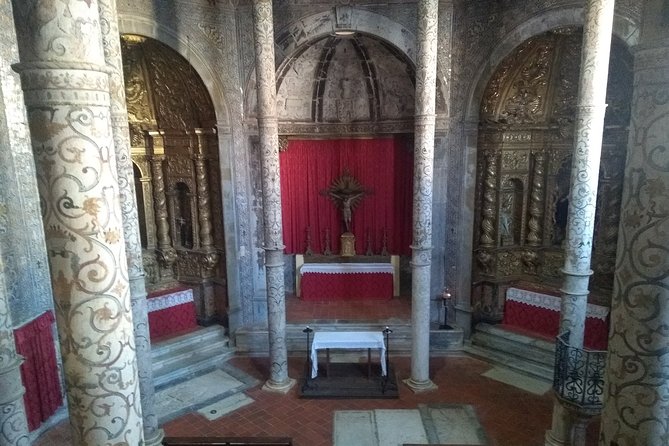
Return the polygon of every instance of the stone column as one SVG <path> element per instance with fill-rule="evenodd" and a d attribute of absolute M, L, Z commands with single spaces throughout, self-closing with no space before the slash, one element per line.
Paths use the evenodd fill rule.
<path fill-rule="evenodd" d="M 614 7 L 614 0 L 586 0 L 585 16 L 577 110 L 569 201 L 565 254 L 565 263 L 562 271 L 564 275 L 562 291 L 560 332 L 570 331 L 569 345 L 581 349 L 583 345 L 587 303 L 589 278 L 592 273 L 590 268 L 600 160 L 606 102 L 606 93 L 610 47 L 612 34 Z M 557 400 L 554 405 L 552 428 L 546 435 L 546 445 L 569 444 L 575 418 Z"/>
<path fill-rule="evenodd" d="M 37 170 L 37 178 L 45 230 L 72 432 L 74 445 L 110 444 L 144 444 L 128 276 L 114 145 L 111 129 L 110 72 L 105 63 L 97 1 L 84 2 L 13 2 L 21 63 L 15 66 L 21 77 Z"/>
<path fill-rule="evenodd" d="M 130 142 L 127 109 L 125 98 L 125 89 L 116 4 L 116 0 L 98 0 L 105 58 L 108 67 L 111 71 L 110 78 L 110 89 L 112 132 L 117 163 L 118 181 L 127 260 L 139 381 L 145 442 L 146 446 L 157 446 L 162 444 L 163 432 L 159 427 L 154 405 L 154 389 L 148 317 L 147 299 L 136 199 L 134 175 L 130 151 Z"/>
<path fill-rule="evenodd" d="M 8 300 L 9 295 L 6 288 L 5 273 L 2 257 L 0 254 L 0 446 L 27 446 L 31 444 L 24 405 L 23 396 L 25 392 L 20 373 L 20 367 L 23 361 L 22 357 L 16 353 L 15 344 Z"/>
<path fill-rule="evenodd" d="M 604 119 L 606 107 L 606 92 L 614 6 L 614 0 L 587 0 L 585 18 L 577 110 L 569 201 L 563 280 L 560 331 L 571 331 L 570 343 L 571 347 L 582 347 L 583 343 L 589 280 L 592 270 L 590 269 L 600 161 Z"/>
<path fill-rule="evenodd" d="M 285 339 L 286 329 L 283 250 L 281 207 L 280 178 L 278 143 L 278 130 L 276 112 L 276 92 L 272 0 L 253 0 L 253 7 L 255 57 L 258 104 L 257 109 L 262 171 L 264 240 L 268 315 L 269 350 L 271 367 L 270 376 L 263 388 L 267 390 L 286 392 L 293 386 L 294 380 L 288 377 L 287 350 Z"/>
<path fill-rule="evenodd" d="M 635 74 L 628 153 L 623 192 L 614 289 L 611 313 L 611 325 L 602 417 L 600 445 L 634 446 L 667 444 L 669 440 L 669 425 L 666 418 L 669 413 L 669 351 L 667 347 L 669 320 L 669 152 L 666 147 L 669 140 L 669 16 L 669 5 L 663 0 L 650 0 L 645 2 L 639 46 L 636 48 L 634 66 Z"/>
<path fill-rule="evenodd" d="M 416 78 L 416 96 L 413 209 L 412 276 L 412 348 L 411 377 L 403 382 L 415 392 L 437 389 L 429 377 L 430 297 L 431 274 L 433 182 L 435 119 L 435 96 L 437 56 L 438 0 L 418 0 L 418 48 Z"/>

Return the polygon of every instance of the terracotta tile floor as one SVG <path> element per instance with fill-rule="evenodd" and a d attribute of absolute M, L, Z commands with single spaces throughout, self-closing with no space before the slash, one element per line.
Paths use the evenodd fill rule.
<path fill-rule="evenodd" d="M 260 385 L 245 391 L 255 402 L 212 422 L 197 413 L 189 413 L 162 426 L 168 436 L 291 436 L 296 446 L 329 446 L 332 442 L 332 423 L 334 410 L 401 409 L 416 408 L 418 404 L 436 403 L 473 404 L 490 442 L 490 446 L 544 446 L 544 434 L 551 424 L 552 399 L 550 392 L 541 397 L 482 376 L 492 366 L 482 361 L 462 355 L 430 358 L 430 376 L 439 389 L 430 393 L 416 394 L 400 383 L 400 398 L 389 400 L 357 399 L 300 399 L 298 395 L 299 383 L 286 395 L 264 392 Z M 410 320 L 410 302 L 408 298 L 397 298 L 390 301 L 329 303 L 325 302 L 305 302 L 293 297 L 287 297 L 287 318 L 289 322 L 298 323 L 321 319 L 352 320 L 383 319 L 394 317 Z M 230 363 L 262 382 L 269 376 L 267 358 L 251 357 L 235 357 Z M 69 445 L 69 425 L 65 422 L 47 432 L 36 442 L 36 446 Z M 399 380 L 410 377 L 411 361 L 409 357 L 393 357 L 392 361 Z M 303 370 L 304 357 L 289 357 L 289 376 L 299 378 Z M 596 427 L 593 422 L 587 445 L 595 445 Z"/>

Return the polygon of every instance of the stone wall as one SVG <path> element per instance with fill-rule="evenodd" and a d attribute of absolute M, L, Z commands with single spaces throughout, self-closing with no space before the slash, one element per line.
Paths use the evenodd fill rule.
<path fill-rule="evenodd" d="M 0 235 L 1 250 L 5 264 L 6 278 L 12 322 L 15 327 L 22 325 L 48 310 L 53 309 L 53 303 L 40 208 L 35 175 L 35 168 L 22 92 L 18 75 L 12 70 L 11 65 L 18 62 L 18 52 L 14 33 L 7 33 L 0 41 L 0 130 Z M 14 30 L 10 0 L 0 0 L 0 26 L 6 30 Z"/>

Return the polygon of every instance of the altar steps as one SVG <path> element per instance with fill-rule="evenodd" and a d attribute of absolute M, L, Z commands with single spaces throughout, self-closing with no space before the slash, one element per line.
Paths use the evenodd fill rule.
<path fill-rule="evenodd" d="M 470 339 L 465 344 L 464 350 L 471 355 L 495 364 L 503 366 L 514 371 L 546 381 L 552 382 L 555 359 L 555 344 L 546 340 L 529 336 L 497 326 L 483 323 L 478 323 Z"/>
<path fill-rule="evenodd" d="M 306 335 L 303 331 L 307 325 L 315 331 L 383 331 L 386 326 L 393 330 L 389 337 L 389 355 L 410 355 L 412 347 L 412 328 L 410 322 L 406 321 L 389 320 L 374 322 L 360 322 L 335 320 L 298 324 L 286 324 L 286 342 L 289 355 L 307 355 Z M 266 354 L 268 350 L 268 333 L 266 329 L 260 328 L 244 328 L 236 331 L 235 344 L 239 353 L 259 353 Z M 461 351 L 463 347 L 463 330 L 457 327 L 451 330 L 430 330 L 430 349 L 433 353 Z"/>
<path fill-rule="evenodd" d="M 225 333 L 225 327 L 218 325 L 213 325 L 170 339 L 152 344 L 151 354 L 152 358 L 154 383 L 155 387 L 162 387 L 171 383 L 182 380 L 193 375 L 221 364 L 234 355 L 236 349 L 229 347 L 229 340 Z"/>

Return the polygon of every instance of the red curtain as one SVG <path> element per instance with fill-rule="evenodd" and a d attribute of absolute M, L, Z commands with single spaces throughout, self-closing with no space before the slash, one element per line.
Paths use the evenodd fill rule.
<path fill-rule="evenodd" d="M 282 208 L 285 250 L 289 254 L 304 253 L 306 249 L 307 227 L 310 233 L 312 250 L 316 253 L 323 253 L 326 230 L 330 235 L 330 247 L 334 253 L 339 252 L 339 237 L 344 231 L 342 212 L 327 195 L 322 193 L 347 169 L 368 192 L 353 211 L 351 226 L 356 239 L 356 254 L 365 254 L 370 239 L 373 254 L 381 254 L 384 233 L 387 237 L 386 248 L 390 254 L 409 255 L 412 236 L 412 202 L 413 152 L 408 148 L 404 138 L 379 138 L 373 139 L 311 140 L 290 140 L 287 149 L 280 153 Z"/>
<path fill-rule="evenodd" d="M 14 331 L 16 351 L 26 359 L 21 366 L 21 376 L 26 391 L 24 399 L 29 429 L 31 431 L 39 427 L 42 422 L 47 420 L 62 404 L 62 396 L 57 366 L 55 346 L 52 334 L 53 315 L 50 311 Z"/>

